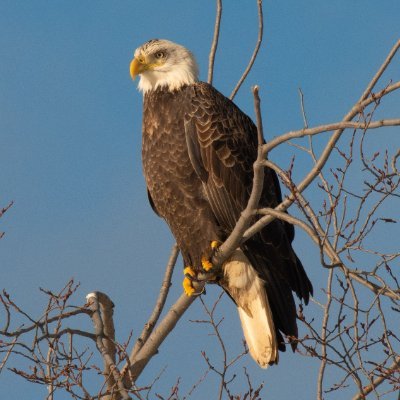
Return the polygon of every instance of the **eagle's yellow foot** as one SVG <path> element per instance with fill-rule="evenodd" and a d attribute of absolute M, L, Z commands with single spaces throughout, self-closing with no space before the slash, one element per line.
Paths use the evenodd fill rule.
<path fill-rule="evenodd" d="M 208 272 L 208 271 L 212 269 L 213 267 L 212 263 L 210 261 L 204 257 L 203 257 L 201 261 L 203 269 Z"/>
<path fill-rule="evenodd" d="M 201 261 L 203 269 L 207 272 L 211 270 L 213 268 L 213 264 L 210 261 L 210 260 L 204 257 L 203 257 Z M 210 244 L 212 251 L 212 256 L 210 257 L 211 259 L 217 249 L 220 245 L 220 242 L 216 240 L 215 240 L 210 243 Z"/>
<path fill-rule="evenodd" d="M 221 242 L 220 242 L 216 240 L 215 240 L 211 242 L 211 247 L 214 251 L 220 246 Z"/>
<path fill-rule="evenodd" d="M 189 265 L 188 267 L 184 268 L 183 272 L 185 276 L 185 277 L 182 284 L 184 289 L 184 291 L 187 296 L 191 296 L 195 291 L 195 289 L 192 282 L 191 277 L 193 278 L 195 277 L 195 273 Z"/>

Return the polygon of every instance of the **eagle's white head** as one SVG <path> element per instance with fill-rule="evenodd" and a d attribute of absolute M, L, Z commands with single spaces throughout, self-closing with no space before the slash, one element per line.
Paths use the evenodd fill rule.
<path fill-rule="evenodd" d="M 134 57 L 130 65 L 130 73 L 133 79 L 140 74 L 140 81 L 138 87 L 143 93 L 151 91 L 160 87 L 166 87 L 171 91 L 177 90 L 184 85 L 195 83 L 198 79 L 198 67 L 195 59 L 192 53 L 184 47 L 170 41 L 162 39 L 154 39 L 145 43 L 135 50 Z"/>

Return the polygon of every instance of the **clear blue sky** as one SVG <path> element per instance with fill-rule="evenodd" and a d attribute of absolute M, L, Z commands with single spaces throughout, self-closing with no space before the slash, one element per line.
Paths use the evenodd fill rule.
<path fill-rule="evenodd" d="M 141 168 L 141 96 L 129 76 L 128 68 L 134 49 L 147 40 L 156 37 L 169 39 L 185 45 L 196 54 L 201 70 L 201 78 L 205 80 L 215 12 L 215 1 L 27 1 L 0 1 L 0 208 L 13 199 L 16 203 L 0 221 L 0 230 L 7 233 L 0 243 L 1 283 L 28 312 L 38 316 L 46 300 L 37 287 L 60 289 L 72 276 L 82 284 L 75 302 L 83 304 L 86 293 L 101 289 L 114 300 L 118 339 L 124 342 L 131 328 L 137 335 L 152 309 L 173 239 L 162 221 L 155 216 L 148 204 Z M 303 88 L 310 125 L 339 120 L 358 97 L 400 34 L 400 2 L 395 0 L 264 1 L 265 25 L 264 44 L 253 70 L 235 100 L 248 115 L 254 116 L 250 86 L 260 84 L 266 138 L 303 126 L 297 90 Z M 156 389 L 164 394 L 181 375 L 183 395 L 207 368 L 200 355 L 203 348 L 215 355 L 219 350 L 204 328 L 187 321 L 204 317 L 200 306 L 196 305 L 189 310 L 148 368 L 141 383 L 146 384 L 167 365 Z M 256 1 L 225 1 L 220 44 L 216 59 L 215 86 L 228 95 L 247 64 L 257 37 Z M 256 382 L 265 381 L 264 397 L 279 399 L 315 397 L 317 361 L 289 354 L 282 355 L 280 366 L 261 372 L 248 357 L 244 362 Z M 317 299 L 323 299 L 321 291 L 326 275 L 310 242 L 299 234 L 294 245 L 314 284 Z M 44 388 L 29 384 L 4 371 L 0 378 L 0 397 L 11 399 L 45 398 Z M 227 342 L 232 355 L 238 351 L 242 334 L 234 306 L 227 300 L 223 305 Z M 191 398 L 213 398 L 217 390 L 212 379 Z M 386 103 L 386 117 L 399 117 L 399 95 Z M 181 293 L 181 270 L 176 268 L 170 303 Z M 275 152 L 275 160 L 287 166 L 292 148 Z M 387 80 L 398 77 L 399 61 L 385 75 Z M 398 132 L 391 139 L 399 146 Z M 299 168 L 296 172 L 300 178 L 306 171 Z M 210 288 L 211 297 L 217 290 Z"/>

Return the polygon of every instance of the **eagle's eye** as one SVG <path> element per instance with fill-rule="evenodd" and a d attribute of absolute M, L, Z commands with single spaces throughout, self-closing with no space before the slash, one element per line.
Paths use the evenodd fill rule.
<path fill-rule="evenodd" d="M 161 51 L 159 53 L 158 51 L 155 55 L 156 60 L 157 59 L 161 59 L 165 57 L 165 53 Z"/>

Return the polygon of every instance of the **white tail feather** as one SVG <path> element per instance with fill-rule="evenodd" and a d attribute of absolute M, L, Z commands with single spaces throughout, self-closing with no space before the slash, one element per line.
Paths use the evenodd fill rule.
<path fill-rule="evenodd" d="M 224 264 L 224 278 L 221 285 L 226 289 L 236 302 L 245 338 L 251 355 L 256 362 L 263 368 L 267 368 L 269 364 L 278 363 L 278 347 L 272 315 L 268 300 L 263 283 L 245 255 L 239 249 L 234 252 L 229 261 Z"/>
<path fill-rule="evenodd" d="M 270 309 L 268 305 L 260 295 L 254 299 L 248 306 L 252 315 L 251 317 L 245 310 L 240 307 L 238 307 L 239 314 L 245 338 L 251 355 L 258 364 L 263 368 L 267 368 L 269 364 L 278 362 L 278 352 L 275 332 Z"/>

